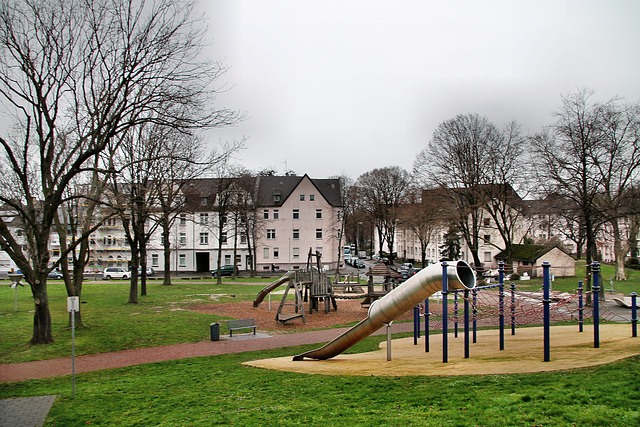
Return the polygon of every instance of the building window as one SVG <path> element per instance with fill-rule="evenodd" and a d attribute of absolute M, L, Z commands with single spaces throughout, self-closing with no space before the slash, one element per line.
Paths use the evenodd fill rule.
<path fill-rule="evenodd" d="M 300 197 L 300 201 L 304 201 L 305 199 L 305 195 L 301 194 Z"/>
<path fill-rule="evenodd" d="M 240 243 L 242 244 L 246 244 L 247 242 L 247 235 L 245 234 L 241 234 L 240 237 Z"/>
<path fill-rule="evenodd" d="M 489 263 L 493 262 L 492 261 L 492 259 L 491 252 L 487 251 L 488 252 L 484 252 L 484 262 Z"/>
<path fill-rule="evenodd" d="M 221 242 L 224 244 L 228 243 L 227 242 L 227 232 L 222 232 L 221 235 Z"/>
<path fill-rule="evenodd" d="M 263 218 L 267 220 L 269 219 L 269 211 L 268 209 L 264 209 L 263 214 Z"/>
<path fill-rule="evenodd" d="M 151 259 L 152 268 L 153 267 L 158 267 L 159 265 L 159 258 L 158 254 L 152 254 Z"/>
<path fill-rule="evenodd" d="M 293 219 L 295 220 L 299 219 L 299 209 L 293 209 Z"/>
<path fill-rule="evenodd" d="M 483 223 L 485 227 L 489 227 L 491 225 L 490 218 L 484 218 L 483 221 Z"/>
<path fill-rule="evenodd" d="M 186 214 L 182 213 L 180 215 L 179 221 L 179 225 L 183 226 L 186 225 Z"/>
<path fill-rule="evenodd" d="M 208 233 L 204 232 L 205 233 L 200 233 L 200 244 L 204 245 L 208 244 Z"/>
<path fill-rule="evenodd" d="M 491 235 L 484 235 L 484 239 L 485 243 L 490 243 L 491 239 Z"/>
<path fill-rule="evenodd" d="M 200 224 L 203 225 L 207 225 L 208 223 L 208 213 L 201 213 L 200 216 Z"/>
<path fill-rule="evenodd" d="M 179 254 L 179 266 L 182 267 L 186 267 L 186 255 L 184 254 Z"/>
<path fill-rule="evenodd" d="M 182 232 L 181 232 L 179 236 L 179 243 L 183 245 L 187 244 L 186 243 L 186 233 Z"/>
<path fill-rule="evenodd" d="M 273 247 L 273 258 L 279 258 L 279 248 L 275 247 L 274 249 Z"/>
<path fill-rule="evenodd" d="M 232 255 L 229 254 L 225 255 L 225 265 L 231 265 L 231 256 Z"/>
<path fill-rule="evenodd" d="M 272 240 L 276 238 L 276 230 L 274 229 L 267 229 L 267 238 L 268 240 Z"/>
<path fill-rule="evenodd" d="M 316 219 L 322 219 L 322 209 L 316 209 Z"/>
<path fill-rule="evenodd" d="M 316 229 L 316 239 L 322 239 L 322 229 Z"/>
<path fill-rule="evenodd" d="M 316 253 L 320 254 L 321 255 L 322 255 L 323 249 L 322 247 L 316 247 Z"/>
<path fill-rule="evenodd" d="M 299 258 L 300 254 L 300 249 L 295 247 L 293 248 L 292 249 L 292 254 L 294 259 L 295 259 Z"/>
<path fill-rule="evenodd" d="M 274 209 L 273 212 L 273 219 L 279 219 L 279 211 L 278 209 Z"/>
<path fill-rule="evenodd" d="M 267 247 L 266 246 L 263 250 L 263 258 L 265 259 L 269 259 L 269 248 Z"/>
<path fill-rule="evenodd" d="M 309 196 L 309 200 L 311 201 L 314 201 L 315 200 L 315 196 L 316 195 L 312 194 Z"/>
<path fill-rule="evenodd" d="M 293 229 L 293 239 L 299 239 L 300 237 L 300 230 L 298 229 Z"/>

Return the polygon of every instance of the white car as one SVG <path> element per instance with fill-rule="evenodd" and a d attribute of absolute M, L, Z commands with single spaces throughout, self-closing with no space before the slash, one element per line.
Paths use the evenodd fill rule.
<path fill-rule="evenodd" d="M 130 276 L 130 272 L 120 267 L 107 267 L 103 272 L 103 279 L 109 280 L 112 279 L 128 279 Z"/>

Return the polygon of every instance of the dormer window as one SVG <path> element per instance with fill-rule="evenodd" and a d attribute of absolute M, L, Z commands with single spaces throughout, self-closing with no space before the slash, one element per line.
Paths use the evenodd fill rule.
<path fill-rule="evenodd" d="M 201 205 L 203 206 L 207 206 L 208 204 L 208 197 L 203 197 L 201 201 Z"/>

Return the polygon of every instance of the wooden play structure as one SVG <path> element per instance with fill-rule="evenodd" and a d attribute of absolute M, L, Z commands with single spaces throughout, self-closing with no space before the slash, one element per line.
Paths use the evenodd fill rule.
<path fill-rule="evenodd" d="M 401 276 L 399 273 L 382 262 L 378 262 L 374 267 L 369 270 L 366 274 L 368 276 L 367 293 L 362 303 L 363 306 L 368 306 L 376 300 L 387 294 L 399 284 L 399 280 Z M 376 281 L 376 278 L 382 278 L 382 282 Z"/>
<path fill-rule="evenodd" d="M 318 313 L 323 306 L 325 315 L 332 310 L 337 310 L 337 299 L 356 299 L 363 298 L 362 305 L 369 306 L 372 302 L 393 290 L 399 283 L 400 274 L 396 271 L 383 263 L 379 263 L 367 272 L 368 282 L 365 292 L 364 286 L 360 284 L 359 278 L 348 276 L 343 279 L 335 277 L 335 283 L 322 269 L 320 252 L 313 252 L 310 247 L 306 269 L 290 271 L 261 290 L 252 304 L 257 308 L 267 295 L 282 285 L 286 284 L 286 288 L 279 304 L 276 315 L 276 321 L 284 324 L 299 318 L 306 324 L 306 314 Z M 305 312 L 305 303 L 309 304 Z M 381 282 L 375 278 L 382 278 Z"/>

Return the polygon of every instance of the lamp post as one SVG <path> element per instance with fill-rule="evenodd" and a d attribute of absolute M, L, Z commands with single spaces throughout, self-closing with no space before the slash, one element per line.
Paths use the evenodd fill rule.
<path fill-rule="evenodd" d="M 359 257 L 359 247 L 360 249 L 359 241 L 360 231 L 360 227 L 362 224 L 362 222 L 357 222 L 356 233 L 356 240 L 355 244 L 356 248 L 356 256 Z"/>

